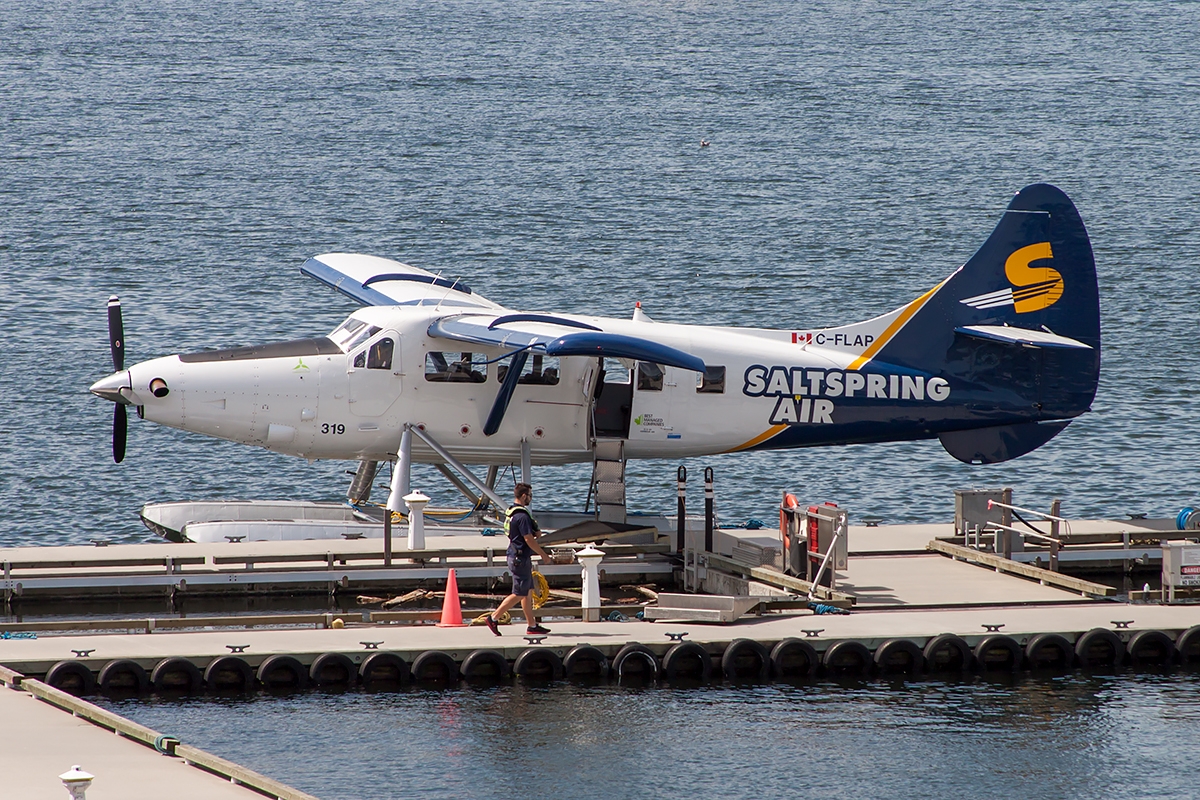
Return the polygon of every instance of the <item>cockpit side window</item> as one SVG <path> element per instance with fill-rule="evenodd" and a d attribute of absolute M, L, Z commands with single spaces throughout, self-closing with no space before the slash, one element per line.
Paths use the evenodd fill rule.
<path fill-rule="evenodd" d="M 371 345 L 367 351 L 367 368 L 387 370 L 391 369 L 394 349 L 394 342 L 392 338 L 388 337 L 384 337 Z"/>

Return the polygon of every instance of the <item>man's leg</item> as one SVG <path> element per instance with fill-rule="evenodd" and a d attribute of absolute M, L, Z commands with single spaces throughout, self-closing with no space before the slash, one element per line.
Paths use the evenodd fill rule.
<path fill-rule="evenodd" d="M 497 636 L 501 635 L 496 619 L 516 605 L 522 598 L 515 594 L 508 594 L 502 601 L 495 611 L 489 614 L 486 618 L 486 623 L 489 629 Z"/>
<path fill-rule="evenodd" d="M 522 607 L 525 613 L 527 622 L 527 633 L 549 633 L 548 629 L 541 626 L 534 615 L 532 592 L 521 599 Z"/>

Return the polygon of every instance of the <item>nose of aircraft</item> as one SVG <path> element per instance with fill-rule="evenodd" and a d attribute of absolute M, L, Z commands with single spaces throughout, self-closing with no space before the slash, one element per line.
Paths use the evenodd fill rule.
<path fill-rule="evenodd" d="M 90 391 L 95 395 L 113 402 L 128 405 L 134 404 L 136 400 L 131 391 L 131 379 L 128 371 L 122 370 L 96 382 L 90 387 Z"/>

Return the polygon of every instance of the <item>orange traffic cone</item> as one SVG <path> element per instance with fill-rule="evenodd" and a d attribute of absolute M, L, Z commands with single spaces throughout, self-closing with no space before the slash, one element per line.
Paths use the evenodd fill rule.
<path fill-rule="evenodd" d="M 437 627 L 465 627 L 463 620 L 457 585 L 455 570 L 451 568 L 448 574 L 446 589 L 441 618 L 441 622 L 437 623 Z"/>

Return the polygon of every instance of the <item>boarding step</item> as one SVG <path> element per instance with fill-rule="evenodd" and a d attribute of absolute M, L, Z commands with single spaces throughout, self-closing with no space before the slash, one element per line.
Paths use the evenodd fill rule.
<path fill-rule="evenodd" d="M 597 520 L 623 524 L 627 521 L 626 509 L 624 439 L 596 439 L 594 443 L 593 452 L 594 456 L 592 484 L 596 505 Z"/>
<path fill-rule="evenodd" d="M 647 606 L 644 611 L 644 618 L 652 621 L 663 620 L 729 623 L 735 621 L 769 598 L 752 596 L 712 595 L 659 593 L 657 605 Z"/>

